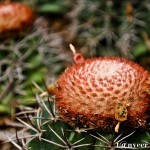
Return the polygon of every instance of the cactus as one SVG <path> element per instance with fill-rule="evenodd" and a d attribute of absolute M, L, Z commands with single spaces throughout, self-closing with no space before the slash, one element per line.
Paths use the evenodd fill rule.
<path fill-rule="evenodd" d="M 5 39 L 3 38 L 15 36 L 20 33 L 24 30 L 32 26 L 35 17 L 33 11 L 29 7 L 25 5 L 20 3 L 6 2 L 1 2 L 0 5 L 0 17 L 2 21 L 0 23 L 0 38 Z M 21 11 L 18 11 L 19 10 Z"/>
<path fill-rule="evenodd" d="M 71 74 L 76 75 L 69 69 L 76 68 L 77 73 L 80 69 L 81 72 L 80 66 L 86 64 L 86 66 L 92 64 L 93 59 L 86 61 L 81 54 L 75 52 L 73 48 L 74 56 L 74 60 L 76 65 L 72 67 L 67 69 L 65 73 L 59 79 L 53 87 L 53 85 L 47 86 L 44 84 L 46 88 L 47 92 L 39 95 L 35 94 L 36 99 L 38 104 L 35 115 L 31 116 L 27 116 L 27 111 L 26 117 L 27 121 L 24 121 L 18 118 L 17 119 L 25 126 L 26 130 L 28 130 L 32 133 L 28 136 L 17 136 L 18 144 L 9 138 L 9 139 L 14 145 L 20 149 L 39 149 L 45 150 L 49 149 L 53 150 L 62 149 L 70 150 L 77 149 L 77 150 L 84 149 L 88 150 L 115 149 L 120 148 L 137 149 L 141 149 L 150 148 L 149 142 L 150 140 L 150 136 L 147 129 L 138 129 L 137 123 L 128 121 L 132 128 L 128 129 L 125 125 L 118 133 L 118 130 L 114 129 L 107 130 L 108 126 L 112 126 L 114 125 L 110 122 L 105 122 L 106 120 L 98 117 L 93 121 L 94 126 L 89 126 L 88 122 L 87 113 L 87 109 L 84 113 L 84 119 L 87 119 L 87 122 L 84 122 L 81 117 L 80 119 L 74 118 L 76 114 L 70 114 L 64 112 L 73 111 L 74 108 L 71 106 L 78 104 L 78 102 L 70 103 L 70 106 L 68 106 L 67 101 L 71 98 L 67 97 L 64 102 L 65 95 L 68 95 L 69 90 L 61 93 L 59 93 L 59 88 L 64 89 L 67 87 L 59 87 L 61 86 L 65 86 L 60 84 L 63 76 L 69 77 Z M 149 119 L 149 112 L 148 116 L 144 116 L 149 110 L 149 103 L 144 105 L 148 93 L 150 92 L 146 90 L 148 87 L 146 82 L 142 84 L 140 80 L 136 83 L 143 88 L 146 92 L 142 95 L 146 94 L 144 99 L 139 101 L 141 101 L 141 105 L 146 106 L 139 108 L 135 107 L 134 111 L 140 110 L 143 111 L 142 117 Z M 146 72 L 139 66 L 129 61 L 119 59 L 118 65 L 123 63 L 132 70 L 131 74 L 137 70 L 140 71 L 136 73 L 138 73 L 145 76 L 149 72 Z M 61 107 L 64 107 L 64 110 L 59 109 L 61 102 L 61 98 L 64 103 Z M 118 58 L 109 59 L 105 58 L 104 60 L 107 61 L 118 60 Z M 82 115 L 81 114 L 80 108 L 75 110 L 78 115 Z M 102 67 L 105 71 L 105 67 L 111 69 L 112 66 L 107 65 Z M 125 115 L 130 115 L 135 119 L 138 117 L 130 114 L 134 112 L 131 112 Z M 76 82 L 73 88 L 77 88 L 80 83 Z M 106 118 L 110 118 L 109 115 L 107 116 L 106 110 L 103 110 Z M 115 119 L 122 122 L 128 118 L 119 120 L 115 116 Z M 96 108 L 92 110 L 97 112 L 97 107 L 91 103 Z M 84 110 L 87 107 L 83 105 L 81 106 Z M 35 84 L 38 89 L 43 90 L 36 84 Z M 69 81 L 65 84 L 69 86 L 70 82 Z M 102 63 L 101 59 L 96 62 Z M 105 125 L 98 124 L 99 121 Z M 131 124 L 136 124 L 136 126 L 132 126 Z M 137 135 L 141 134 L 140 135 L 137 140 Z M 24 142 L 20 143 L 22 138 Z M 103 104 L 100 109 L 104 108 Z M 124 72 L 123 74 L 121 77 L 124 77 Z M 93 112 L 91 112 L 91 118 L 92 116 Z M 74 93 L 76 93 L 77 92 L 75 89 Z M 90 103 L 89 99 L 86 100 Z M 136 96 L 136 102 L 138 99 Z M 91 107 L 89 104 L 89 109 Z M 70 110 L 67 109 L 70 107 Z M 97 64 L 95 67 L 97 68 Z M 96 97 L 92 97 L 93 99 Z M 110 111 L 112 111 L 112 107 Z M 110 125 L 107 123 L 111 123 Z M 74 101 L 74 99 L 71 100 Z"/>
<path fill-rule="evenodd" d="M 36 99 L 38 102 L 39 106 L 37 109 L 35 116 L 28 116 L 26 122 L 18 118 L 18 122 L 19 120 L 25 127 L 28 130 L 33 133 L 26 137 L 23 133 L 21 136 L 17 136 L 17 141 L 19 141 L 18 143 L 13 141 L 12 139 L 8 138 L 18 149 L 33 150 L 35 149 L 40 150 L 48 150 L 46 149 L 55 150 L 74 150 L 72 149 L 81 150 L 83 149 L 88 150 L 92 150 L 117 149 L 117 148 L 140 149 L 150 148 L 149 142 L 150 138 L 148 131 L 144 130 L 135 130 L 125 133 L 104 132 L 99 130 L 98 128 L 88 128 L 80 127 L 80 123 L 74 127 L 71 126 L 62 120 L 62 118 L 60 117 L 56 107 L 54 97 L 50 96 L 50 95 L 45 99 L 42 98 L 38 95 L 36 95 Z M 134 146 L 131 145 L 132 144 L 138 144 Z M 130 144 L 130 145 L 124 145 L 126 144 Z M 137 138 L 138 135 L 138 140 Z"/>

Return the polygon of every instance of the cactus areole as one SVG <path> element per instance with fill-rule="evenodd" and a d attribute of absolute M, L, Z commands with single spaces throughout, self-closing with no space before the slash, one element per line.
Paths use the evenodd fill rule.
<path fill-rule="evenodd" d="M 82 55 L 74 52 L 74 60 L 75 64 L 72 66 L 67 68 L 58 79 L 53 90 L 49 90 L 56 96 L 56 103 L 60 114 L 63 120 L 74 126 L 77 126 L 99 128 L 102 130 L 111 131 L 115 130 L 116 132 L 120 131 L 120 132 L 124 129 L 141 127 L 145 128 L 148 123 L 150 116 L 149 109 L 150 111 L 150 75 L 148 71 L 147 71 L 137 64 L 128 60 L 120 58 L 114 57 L 102 57 L 98 58 L 84 59 Z"/>

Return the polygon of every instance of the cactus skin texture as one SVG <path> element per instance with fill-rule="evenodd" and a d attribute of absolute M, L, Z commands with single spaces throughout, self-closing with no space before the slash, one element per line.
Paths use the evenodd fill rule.
<path fill-rule="evenodd" d="M 4 33 L 3 34 L 2 36 L 6 36 L 4 37 L 10 36 L 14 34 L 18 33 L 27 28 L 31 26 L 34 20 L 35 16 L 33 12 L 29 7 L 24 4 L 12 2 L 1 2 L 0 5 L 0 34 Z"/>
<path fill-rule="evenodd" d="M 85 60 L 81 63 L 75 62 L 76 64 L 66 69 L 64 73 L 60 76 L 56 83 L 55 90 L 54 88 L 53 93 L 56 97 L 56 103 L 60 114 L 63 119 L 70 124 L 74 126 L 78 124 L 84 127 L 98 127 L 103 130 L 112 131 L 115 127 L 118 121 L 115 117 L 115 108 L 116 104 L 120 104 L 127 108 L 127 119 L 121 123 L 121 127 L 124 127 L 125 131 L 128 128 L 146 127 L 146 123 L 149 118 L 150 102 L 150 96 L 148 92 L 150 88 L 149 78 L 150 76 L 149 72 L 145 70 L 139 65 L 128 60 L 115 57 L 103 57 L 101 58 L 94 58 Z"/>

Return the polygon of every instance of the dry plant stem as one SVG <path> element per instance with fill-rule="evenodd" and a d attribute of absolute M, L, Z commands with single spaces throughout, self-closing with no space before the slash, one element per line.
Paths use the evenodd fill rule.
<path fill-rule="evenodd" d="M 5 98 L 8 93 L 16 93 L 23 94 L 22 90 L 23 84 L 19 85 L 18 86 L 18 82 L 21 83 L 23 79 L 24 81 L 25 75 L 23 74 L 23 70 L 25 70 L 25 68 L 29 68 L 33 66 L 32 65 L 27 63 L 26 61 L 33 51 L 32 52 L 33 47 L 28 47 L 30 46 L 26 43 L 30 40 L 31 40 L 36 37 L 40 34 L 40 33 L 36 31 L 23 38 L 21 41 L 14 44 L 12 44 L 10 43 L 15 41 L 13 41 L 7 42 L 7 41 L 2 44 L 0 44 L 0 51 L 4 51 L 8 52 L 8 54 L 4 59 L 0 60 L 0 69 L 4 66 L 6 65 L 7 67 L 5 71 L 0 70 L 1 72 L 0 78 L 0 82 L 2 82 L 4 81 L 5 86 L 0 94 L 0 101 L 1 101 Z M 21 53 L 22 48 L 26 48 L 29 49 L 25 52 Z M 12 58 L 12 54 L 15 54 L 16 58 Z M 13 75 L 17 73 L 17 80 L 15 75 Z M 13 89 L 14 86 L 14 91 Z M 8 79 L 8 83 L 7 81 Z"/>
<path fill-rule="evenodd" d="M 8 82 L 8 84 L 7 84 L 5 89 L 4 89 L 0 95 L 0 101 L 4 100 L 3 99 L 9 92 L 10 91 L 13 89 L 15 81 L 14 80 L 10 80 L 12 81 Z"/>

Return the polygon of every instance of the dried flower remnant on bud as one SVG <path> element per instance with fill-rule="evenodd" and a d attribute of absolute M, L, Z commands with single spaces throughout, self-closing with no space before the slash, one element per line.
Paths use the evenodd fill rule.
<path fill-rule="evenodd" d="M 72 50 L 74 57 L 73 55 L 73 59 L 75 63 L 76 64 L 80 64 L 84 62 L 84 58 L 82 54 L 80 53 L 76 53 L 76 51 L 73 45 L 71 44 L 69 45 L 71 50 Z"/>
<path fill-rule="evenodd" d="M 118 123 L 115 128 L 115 132 L 118 132 L 119 130 L 120 123 L 127 120 L 127 108 L 126 104 L 125 106 L 120 103 L 116 103 L 115 110 L 115 119 L 118 120 Z"/>

